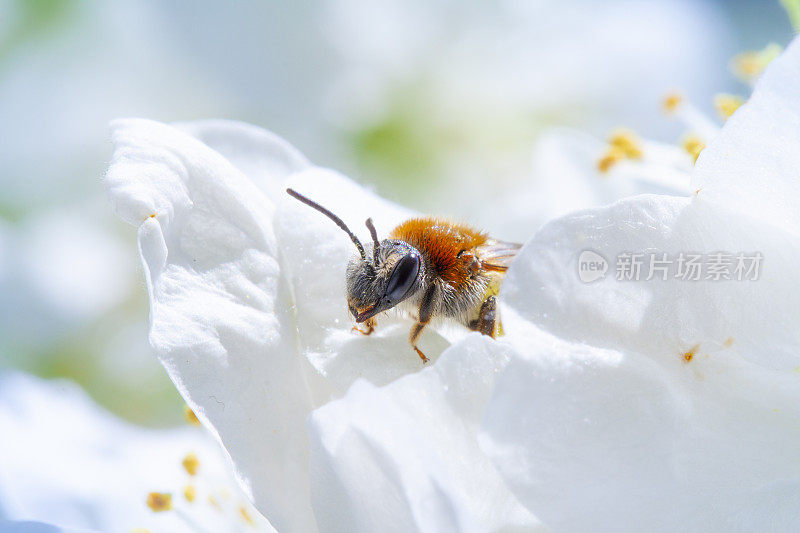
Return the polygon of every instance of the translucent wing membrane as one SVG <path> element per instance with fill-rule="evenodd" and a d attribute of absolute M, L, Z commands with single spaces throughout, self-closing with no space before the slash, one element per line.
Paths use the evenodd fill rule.
<path fill-rule="evenodd" d="M 516 256 L 522 245 L 518 243 L 509 242 L 490 239 L 485 243 L 479 246 L 475 249 L 477 255 L 481 261 L 482 265 L 485 270 L 504 272 L 507 270 Z"/>

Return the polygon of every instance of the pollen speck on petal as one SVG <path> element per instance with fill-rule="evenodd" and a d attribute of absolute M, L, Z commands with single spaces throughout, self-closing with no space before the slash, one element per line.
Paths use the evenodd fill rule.
<path fill-rule="evenodd" d="M 199 467 L 199 460 L 196 454 L 191 452 L 186 455 L 182 461 L 182 465 L 189 475 L 195 476 Z"/>
<path fill-rule="evenodd" d="M 615 165 L 623 159 L 624 159 L 625 155 L 620 149 L 612 147 L 597 161 L 597 170 L 602 173 L 606 173 Z"/>
<path fill-rule="evenodd" d="M 609 143 L 611 147 L 619 149 L 624 155 L 626 157 L 630 159 L 641 159 L 642 155 L 641 141 L 637 134 L 631 130 L 623 128 L 619 128 L 613 131 L 609 139 Z"/>
<path fill-rule="evenodd" d="M 744 102 L 742 98 L 735 95 L 727 94 L 718 94 L 714 96 L 713 102 L 715 109 L 720 117 L 724 120 L 730 118 L 733 114 Z"/>
<path fill-rule="evenodd" d="M 744 81 L 751 82 L 758 78 L 769 63 L 781 53 L 782 47 L 775 43 L 771 43 L 761 50 L 749 51 L 739 54 L 733 58 L 731 65 L 731 69 L 735 75 Z"/>
<path fill-rule="evenodd" d="M 147 506 L 154 512 L 162 512 L 172 510 L 173 507 L 172 502 L 172 497 L 170 493 L 152 492 L 148 494 L 146 501 Z"/>
<path fill-rule="evenodd" d="M 700 345 L 696 344 L 691 348 L 687 351 L 682 354 L 683 360 L 687 363 L 691 362 L 699 349 Z"/>
<path fill-rule="evenodd" d="M 248 525 L 255 528 L 256 523 L 251 515 L 243 505 L 240 505 L 238 509 L 239 510 L 239 514 L 243 521 Z"/>
<path fill-rule="evenodd" d="M 184 406 L 184 417 L 185 421 L 191 425 L 200 426 L 201 424 L 199 420 L 193 410 L 188 406 Z"/>
<path fill-rule="evenodd" d="M 662 103 L 662 109 L 664 113 L 669 114 L 673 113 L 682 105 L 684 98 L 682 94 L 678 92 L 673 92 L 668 94 L 663 98 Z"/>
<path fill-rule="evenodd" d="M 706 145 L 704 141 L 694 134 L 686 134 L 681 141 L 681 145 L 685 152 L 691 156 L 693 162 L 696 162 L 703 149 L 705 149 Z"/>

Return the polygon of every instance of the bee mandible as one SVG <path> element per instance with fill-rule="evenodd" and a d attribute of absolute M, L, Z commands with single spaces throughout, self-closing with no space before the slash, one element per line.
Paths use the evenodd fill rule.
<path fill-rule="evenodd" d="M 490 238 L 487 234 L 469 226 L 434 217 L 411 218 L 394 228 L 387 239 L 379 240 L 371 218 L 365 221 L 372 238 L 372 249 L 368 251 L 342 220 L 327 209 L 289 187 L 288 194 L 325 215 L 346 232 L 358 250 L 358 255 L 351 258 L 346 271 L 347 307 L 357 323 L 363 323 L 367 330 L 355 329 L 365 335 L 373 334 L 376 324 L 375 316 L 394 307 L 416 318 L 408 340 L 424 364 L 429 360 L 416 344 L 423 330 L 436 317 L 454 320 L 473 330 L 493 338 L 502 333 L 496 297 L 505 274 L 522 245 Z"/>

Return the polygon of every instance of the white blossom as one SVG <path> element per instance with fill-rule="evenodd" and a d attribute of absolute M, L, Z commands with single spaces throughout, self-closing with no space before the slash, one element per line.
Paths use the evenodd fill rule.
<path fill-rule="evenodd" d="M 795 293 L 800 249 L 791 242 L 797 230 L 798 103 L 800 43 L 793 46 L 769 67 L 749 103 L 739 110 L 701 154 L 691 176 L 692 196 L 641 195 L 551 220 L 527 242 L 508 274 L 501 295 L 506 335 L 497 341 L 444 326 L 424 332 L 422 348 L 434 361 L 425 369 L 407 345 L 408 322 L 399 317 L 383 317 L 374 336 L 352 335 L 343 292 L 344 267 L 353 250 L 347 236 L 323 217 L 281 193 L 286 185 L 301 191 L 339 215 L 364 238 L 363 220 L 372 215 L 381 236 L 410 213 L 366 191 L 336 172 L 314 166 L 282 140 L 255 127 L 225 121 L 170 125 L 134 119 L 114 123 L 115 152 L 104 184 L 118 215 L 136 227 L 150 298 L 150 341 L 182 395 L 228 450 L 241 483 L 259 510 L 280 530 L 367 531 L 377 528 L 402 531 L 536 529 L 547 526 L 556 530 L 751 529 L 765 525 L 787 530 L 797 521 L 795 496 L 800 476 L 795 450 L 800 431 L 797 319 L 800 299 Z M 762 275 L 756 282 L 616 281 L 613 275 L 589 284 L 578 279 L 576 257 L 586 248 L 610 258 L 625 252 L 758 251 L 764 255 Z"/>

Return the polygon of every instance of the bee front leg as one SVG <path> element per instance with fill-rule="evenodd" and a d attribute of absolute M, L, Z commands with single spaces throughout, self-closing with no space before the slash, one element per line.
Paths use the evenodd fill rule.
<path fill-rule="evenodd" d="M 367 328 L 366 332 L 357 326 L 359 325 L 354 325 L 351 329 L 351 331 L 355 331 L 360 333 L 366 336 L 371 335 L 375 330 L 376 322 L 374 317 L 366 320 L 364 323 Z"/>
<path fill-rule="evenodd" d="M 417 322 L 412 329 L 409 340 L 413 348 L 422 360 L 423 364 L 428 362 L 429 360 L 427 357 L 416 345 L 417 340 L 427 323 Z"/>
<path fill-rule="evenodd" d="M 435 284 L 431 284 L 424 294 L 420 305 L 417 323 L 416 323 L 410 332 L 409 341 L 412 346 L 421 359 L 423 363 L 427 363 L 429 360 L 421 350 L 417 346 L 417 341 L 426 325 L 430 322 L 438 303 L 438 289 Z"/>

